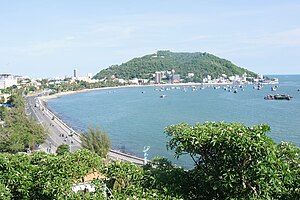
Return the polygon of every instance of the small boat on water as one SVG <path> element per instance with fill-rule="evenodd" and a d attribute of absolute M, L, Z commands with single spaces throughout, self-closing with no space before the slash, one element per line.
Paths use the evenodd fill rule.
<path fill-rule="evenodd" d="M 276 91 L 277 89 L 277 87 L 271 87 L 271 91 Z"/>
<path fill-rule="evenodd" d="M 161 95 L 160 98 L 166 98 L 166 95 Z"/>
<path fill-rule="evenodd" d="M 293 97 L 289 95 L 285 94 L 278 94 L 274 95 L 268 95 L 263 98 L 266 100 L 291 100 Z"/>

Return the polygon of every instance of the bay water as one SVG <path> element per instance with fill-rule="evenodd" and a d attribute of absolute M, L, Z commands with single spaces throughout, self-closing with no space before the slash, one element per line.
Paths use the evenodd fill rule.
<path fill-rule="evenodd" d="M 156 156 L 165 157 L 177 164 L 184 167 L 191 167 L 193 163 L 189 157 L 185 156 L 176 161 L 174 158 L 174 152 L 166 150 L 166 144 L 167 138 L 164 132 L 165 127 L 182 122 L 186 122 L 192 125 L 209 121 L 240 122 L 248 126 L 264 123 L 271 127 L 271 132 L 267 134 L 276 142 L 285 141 L 291 142 L 300 147 L 300 90 L 300 75 L 278 75 L 279 82 L 277 91 L 271 91 L 271 85 L 265 85 L 261 90 L 253 89 L 253 85 L 246 85 L 242 88 L 237 87 L 237 93 L 230 92 L 222 88 L 216 89 L 212 87 L 207 87 L 204 89 L 197 88 L 194 92 L 192 87 L 183 87 L 171 89 L 171 86 L 165 86 L 162 92 L 160 87 L 141 87 L 123 88 L 93 91 L 63 96 L 56 99 L 49 99 L 48 104 L 49 108 L 57 114 L 62 119 L 76 130 L 84 132 L 89 126 L 94 127 L 99 127 L 107 132 L 111 139 L 112 148 L 117 149 L 142 157 L 144 146 L 150 146 L 149 154 L 148 158 L 150 159 Z M 265 96 L 271 94 L 288 94 L 293 97 L 291 101 L 283 100 L 263 100 Z"/>

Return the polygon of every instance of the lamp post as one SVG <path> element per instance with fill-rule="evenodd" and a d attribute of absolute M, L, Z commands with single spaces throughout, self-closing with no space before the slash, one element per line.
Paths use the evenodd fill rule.
<path fill-rule="evenodd" d="M 147 153 L 150 148 L 150 146 L 144 146 L 144 151 L 143 149 L 144 155 L 144 165 L 148 164 L 147 163 L 147 158 L 148 154 Z"/>
<path fill-rule="evenodd" d="M 71 147 L 72 143 L 72 139 L 73 133 L 74 132 L 70 131 L 69 138 L 69 139 L 70 152 L 72 152 Z"/>

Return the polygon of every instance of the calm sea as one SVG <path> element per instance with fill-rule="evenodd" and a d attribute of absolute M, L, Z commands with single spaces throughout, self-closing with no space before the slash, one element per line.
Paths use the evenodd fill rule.
<path fill-rule="evenodd" d="M 275 142 L 288 141 L 300 146 L 300 91 L 300 75 L 281 75 L 275 77 L 279 78 L 279 86 L 276 92 L 271 92 L 271 85 L 265 85 L 262 90 L 253 89 L 253 85 L 246 85 L 243 89 L 243 91 L 239 88 L 237 93 L 225 91 L 222 87 L 219 89 L 213 89 L 213 87 L 192 91 L 191 87 L 184 90 L 182 86 L 178 89 L 159 91 L 159 87 L 122 88 L 118 89 L 103 90 L 81 93 L 75 95 L 63 96 L 57 99 L 49 100 L 48 105 L 55 112 L 65 121 L 77 130 L 85 131 L 88 126 L 99 127 L 107 132 L 110 136 L 113 148 L 120 149 L 133 154 L 142 157 L 144 146 L 150 146 L 149 155 L 148 159 L 157 156 L 167 157 L 177 164 L 187 167 L 191 166 L 192 162 L 187 156 L 179 160 L 173 160 L 173 152 L 167 151 L 166 146 L 167 137 L 164 132 L 164 127 L 181 122 L 187 122 L 192 125 L 198 122 L 202 123 L 206 121 L 240 122 L 246 125 L 256 125 L 262 123 L 270 125 L 272 131 L 268 134 Z M 264 100 L 264 95 L 277 94 L 288 94 L 294 97 L 291 101 L 284 101 Z M 160 98 L 161 95 L 166 95 L 166 98 Z"/>

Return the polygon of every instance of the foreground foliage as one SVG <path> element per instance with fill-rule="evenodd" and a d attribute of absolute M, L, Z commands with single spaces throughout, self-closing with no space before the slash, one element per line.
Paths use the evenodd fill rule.
<path fill-rule="evenodd" d="M 222 123 L 208 122 L 191 126 L 185 123 L 167 127 L 165 131 L 170 138 L 168 142 L 168 148 L 174 150 L 177 158 L 183 154 L 190 154 L 195 163 L 194 168 L 189 170 L 174 166 L 171 162 L 164 158 L 155 158 L 147 165 L 142 167 L 126 162 L 112 162 L 87 149 L 79 150 L 73 153 L 66 152 L 61 155 L 48 154 L 41 152 L 14 154 L 0 153 L 0 199 L 105 199 L 113 197 L 117 199 L 299 199 L 300 176 L 299 165 L 300 167 L 299 148 L 286 142 L 275 144 L 265 133 L 271 129 L 266 125 L 261 125 L 249 127 L 236 123 Z M 95 171 L 106 177 L 101 180 L 96 180 L 92 182 L 97 188 L 95 193 L 74 193 L 71 189 L 74 183 L 82 182 L 82 178 Z M 111 193 L 104 193 L 106 185 Z"/>
<path fill-rule="evenodd" d="M 142 167 L 130 163 L 122 162 L 105 163 L 105 161 L 95 153 L 85 149 L 79 150 L 74 153 L 67 153 L 60 155 L 47 154 L 43 152 L 37 152 L 30 154 L 20 153 L 22 154 L 8 154 L 6 153 L 0 154 L 0 198 L 5 197 L 7 199 L 42 199 L 46 200 L 55 199 L 105 199 L 103 187 L 105 186 L 99 180 L 95 180 L 93 183 L 97 188 L 95 193 L 74 193 L 71 189 L 74 183 L 79 183 L 86 175 L 96 171 L 107 177 L 102 181 L 110 188 L 115 199 L 133 198 L 156 199 L 173 199 L 173 197 L 166 195 L 163 191 L 156 189 L 146 188 L 144 183 L 150 176 L 145 173 Z"/>
<path fill-rule="evenodd" d="M 166 134 L 171 137 L 168 143 L 168 148 L 174 150 L 176 157 L 188 153 L 195 162 L 195 168 L 190 171 L 192 179 L 189 192 L 196 198 L 215 199 L 250 199 L 254 198 L 265 199 L 273 198 L 282 199 L 294 199 L 300 196 L 299 186 L 300 178 L 300 170 L 299 172 L 300 161 L 299 157 L 300 149 L 291 144 L 283 143 L 276 145 L 265 133 L 270 131 L 270 127 L 266 125 L 261 125 L 249 127 L 236 123 L 223 123 L 208 122 L 191 126 L 185 123 L 172 126 L 166 128 Z"/>

